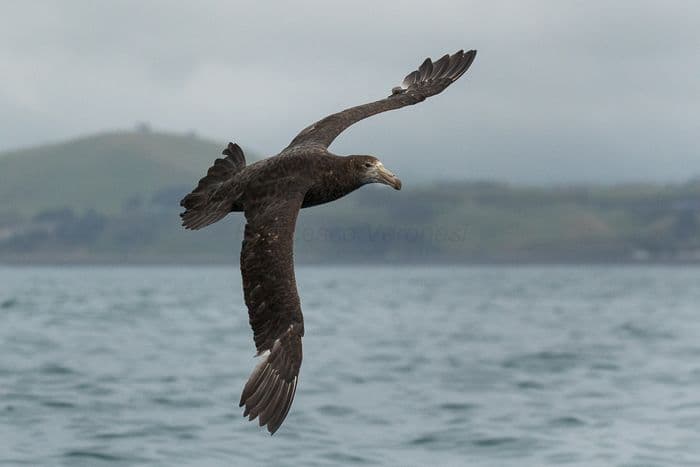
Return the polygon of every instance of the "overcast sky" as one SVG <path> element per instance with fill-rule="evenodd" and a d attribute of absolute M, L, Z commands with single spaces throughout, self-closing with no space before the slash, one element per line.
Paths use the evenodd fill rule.
<path fill-rule="evenodd" d="M 367 1 L 219 2 L 137 1 L 101 2 L 91 1 L 4 2 L 0 19 L 0 150 L 66 139 L 93 132 L 133 127 L 139 121 L 148 121 L 156 129 L 181 132 L 193 130 L 202 136 L 223 142 L 230 139 L 269 155 L 281 150 L 300 129 L 329 113 L 384 96 L 426 57 L 475 47 L 479 53 L 469 72 L 445 92 L 418 105 L 379 115 L 351 127 L 330 148 L 338 154 L 374 153 L 405 179 L 446 178 L 497 179 L 523 183 L 611 182 L 637 180 L 684 180 L 700 174 L 700 1 L 437 1 Z"/>

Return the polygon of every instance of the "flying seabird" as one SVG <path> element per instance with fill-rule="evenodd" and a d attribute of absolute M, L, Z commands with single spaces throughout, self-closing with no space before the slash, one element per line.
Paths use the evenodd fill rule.
<path fill-rule="evenodd" d="M 461 50 L 452 55 L 446 55 L 434 62 L 428 58 L 384 99 L 353 107 L 328 116 L 304 129 L 278 155 L 247 165 L 243 152 L 237 144 L 229 143 L 223 154 L 227 157 L 217 159 L 196 188 L 181 201 L 183 226 L 188 229 L 200 229 L 220 220 L 230 212 L 245 212 L 246 223 L 240 258 L 244 296 L 260 362 L 253 370 L 242 392 L 240 404 L 251 421 L 259 416 L 260 427 L 266 425 L 271 435 L 277 431 L 287 415 L 295 395 L 302 356 L 303 317 L 295 280 L 293 257 L 293 240 L 296 220 L 300 209 L 326 203 L 342 197 L 368 183 L 383 183 L 400 191 L 402 182 L 375 157 L 370 155 L 337 156 L 327 149 L 339 134 L 356 122 L 379 113 L 415 104 L 441 92 L 466 72 L 475 58 L 476 50 L 465 52 Z"/>

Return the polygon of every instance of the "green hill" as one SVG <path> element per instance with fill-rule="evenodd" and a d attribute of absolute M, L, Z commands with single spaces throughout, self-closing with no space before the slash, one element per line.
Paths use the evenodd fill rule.
<path fill-rule="evenodd" d="M 224 144 L 205 140 L 192 135 L 182 135 L 144 131 L 101 133 L 61 143 L 47 145 L 0 154 L 0 211 L 13 212 L 22 216 L 32 216 L 43 210 L 69 207 L 79 212 L 90 209 L 106 214 L 116 214 L 126 206 L 165 190 L 194 186 L 215 158 L 219 157 Z"/>
<path fill-rule="evenodd" d="M 476 262 L 503 262 L 700 261 L 700 180 L 675 185 L 629 184 L 616 186 L 520 187 L 499 183 L 470 181 L 421 185 L 406 180 L 406 188 L 400 192 L 373 185 L 331 204 L 305 210 L 299 217 L 294 247 L 299 262 Z M 180 228 L 178 201 L 194 186 L 224 146 L 195 136 L 138 131 L 99 134 L 62 143 L 0 154 L 0 262 L 216 262 L 236 263 L 244 219 L 239 213 L 197 233 Z M 249 161 L 257 159 L 247 153 Z"/>

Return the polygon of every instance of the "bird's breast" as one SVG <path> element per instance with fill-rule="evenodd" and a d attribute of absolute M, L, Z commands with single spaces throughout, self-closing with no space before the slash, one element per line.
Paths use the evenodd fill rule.
<path fill-rule="evenodd" d="M 355 190 L 357 187 L 351 185 L 343 182 L 342 177 L 338 177 L 331 172 L 328 172 L 309 188 L 305 196 L 302 206 L 304 208 L 327 203 L 338 199 Z"/>

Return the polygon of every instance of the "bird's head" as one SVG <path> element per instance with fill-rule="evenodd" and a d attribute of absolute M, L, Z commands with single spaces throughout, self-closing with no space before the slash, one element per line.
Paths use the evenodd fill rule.
<path fill-rule="evenodd" d="M 375 183 L 380 183 L 388 185 L 397 190 L 401 190 L 402 182 L 398 177 L 384 166 L 380 160 L 373 156 L 365 155 L 359 155 L 355 156 L 350 156 L 350 160 L 353 165 L 354 171 L 358 174 L 362 184 Z"/>

